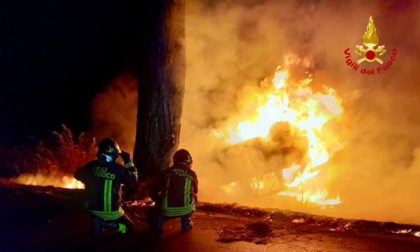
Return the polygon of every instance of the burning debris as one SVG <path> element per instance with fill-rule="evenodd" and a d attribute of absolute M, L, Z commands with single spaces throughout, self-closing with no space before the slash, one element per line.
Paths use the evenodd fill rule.
<path fill-rule="evenodd" d="M 398 234 L 407 234 L 411 233 L 412 229 L 402 229 L 400 230 L 391 230 L 391 233 Z"/>
<path fill-rule="evenodd" d="M 126 201 L 125 204 L 130 207 L 137 208 L 153 207 L 155 206 L 155 202 L 154 202 L 149 199 L 150 200 L 140 200 Z"/>
<path fill-rule="evenodd" d="M 420 237 L 420 231 L 414 231 L 413 228 L 408 228 L 410 229 L 403 229 L 389 230 L 389 232 L 393 234 L 406 235 L 411 236 Z"/>
<path fill-rule="evenodd" d="M 343 110 L 339 99 L 332 88 L 324 87 L 323 92 L 314 92 L 310 86 L 312 80 L 308 78 L 297 82 L 290 80 L 288 76 L 288 71 L 278 67 L 273 77 L 265 79 L 261 84 L 261 88 L 249 96 L 243 103 L 243 110 L 236 116 L 228 119 L 224 127 L 214 132 L 215 137 L 224 140 L 227 146 L 217 155 L 222 165 L 229 169 L 229 162 L 224 160 L 242 158 L 235 156 L 235 153 L 257 155 L 269 161 L 271 167 L 255 168 L 239 176 L 239 180 L 221 186 L 227 194 L 248 187 L 256 197 L 260 194 L 271 194 L 296 198 L 302 204 L 312 203 L 324 206 L 332 206 L 341 203 L 340 196 L 331 199 L 325 186 L 325 174 L 320 175 L 323 171 L 320 166 L 325 164 L 342 146 L 336 133 L 327 129 L 326 124 L 340 115 Z"/>
<path fill-rule="evenodd" d="M 335 228 L 331 228 L 328 230 L 335 232 L 343 232 L 351 230 L 352 224 L 348 222 L 344 223 L 344 225 L 340 225 Z"/>
<path fill-rule="evenodd" d="M 293 219 L 292 222 L 292 223 L 301 224 L 305 223 L 306 222 L 305 219 L 301 218 L 297 219 Z"/>
<path fill-rule="evenodd" d="M 280 235 L 285 229 L 289 232 L 308 233 L 320 231 L 325 232 L 344 233 L 348 232 L 357 233 L 389 233 L 397 235 L 404 235 L 420 237 L 420 228 L 415 225 L 399 224 L 391 222 L 380 222 L 360 220 L 354 220 L 313 215 L 303 213 L 284 210 L 272 210 L 251 208 L 234 204 L 216 204 L 200 202 L 197 206 L 197 210 L 213 214 L 224 214 L 242 217 L 246 217 L 250 224 L 225 226 L 217 230 L 218 236 L 218 240 L 223 242 L 242 241 L 254 242 L 262 237 L 255 237 L 256 231 L 250 227 L 260 227 L 268 232 L 261 236 L 266 236 L 265 241 L 270 237 Z M 280 230 L 280 233 L 274 230 Z"/>
<path fill-rule="evenodd" d="M 270 238 L 270 236 L 273 230 L 271 228 L 267 223 L 261 222 L 254 222 L 247 225 L 235 226 L 237 227 L 226 226 L 222 228 L 217 232 L 219 237 L 216 241 L 223 242 L 227 242 L 242 241 L 253 242 L 257 244 L 265 244 L 267 243 L 266 239 Z"/>

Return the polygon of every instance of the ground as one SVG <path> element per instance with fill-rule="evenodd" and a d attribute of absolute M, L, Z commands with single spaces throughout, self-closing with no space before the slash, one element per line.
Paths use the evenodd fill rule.
<path fill-rule="evenodd" d="M 350 220 L 331 218 L 286 211 L 263 210 L 237 206 L 233 204 L 220 204 L 200 203 L 193 217 L 194 228 L 187 232 L 181 232 L 179 218 L 166 221 L 163 236 L 157 237 L 149 232 L 146 224 L 128 213 L 135 223 L 135 231 L 129 234 L 119 235 L 107 230 L 98 241 L 90 237 L 90 214 L 78 205 L 81 191 L 60 189 L 52 187 L 37 187 L 23 186 L 0 181 L 0 204 L 1 214 L 0 219 L 2 226 L 0 230 L 0 251 L 82 251 L 238 251 L 420 251 L 420 239 L 410 234 L 395 234 L 390 231 L 405 229 L 420 230 L 418 226 L 357 220 Z M 145 209 L 140 202 L 128 202 L 133 212 L 140 216 L 144 216 Z"/>

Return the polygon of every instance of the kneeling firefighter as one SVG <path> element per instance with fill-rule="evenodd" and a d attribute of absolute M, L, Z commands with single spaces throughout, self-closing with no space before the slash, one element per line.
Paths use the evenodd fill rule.
<path fill-rule="evenodd" d="M 149 214 L 149 224 L 154 232 L 159 235 L 163 233 L 163 225 L 166 220 L 172 218 L 180 218 L 182 231 L 190 230 L 192 227 L 191 215 L 195 210 L 195 205 L 197 201 L 198 183 L 196 173 L 191 169 L 193 161 L 189 151 L 182 149 L 176 152 L 173 157 L 173 166 L 166 169 L 160 174 L 150 188 L 151 199 L 156 202 L 156 207 Z"/>
<path fill-rule="evenodd" d="M 125 215 L 123 210 L 120 205 L 121 201 L 121 189 L 123 184 L 128 186 L 133 185 L 137 182 L 138 178 L 137 170 L 131 161 L 130 154 L 121 150 L 117 142 L 110 138 L 104 138 L 99 142 L 97 155 L 97 159 L 89 162 L 77 169 L 74 177 L 84 183 L 87 196 L 87 208 L 93 215 L 93 226 L 92 230 L 94 237 L 98 237 L 104 228 L 112 229 L 124 233 L 130 231 L 133 227 L 133 222 Z M 123 159 L 125 166 L 116 162 L 119 156 Z"/>

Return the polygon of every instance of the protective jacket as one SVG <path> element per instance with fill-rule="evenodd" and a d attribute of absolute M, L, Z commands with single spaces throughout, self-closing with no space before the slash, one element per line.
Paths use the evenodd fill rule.
<path fill-rule="evenodd" d="M 152 189 L 152 196 L 156 202 L 160 214 L 167 217 L 176 217 L 188 214 L 195 210 L 195 204 L 197 200 L 198 184 L 196 173 L 186 164 L 182 163 L 178 163 L 172 167 L 168 168 L 161 173 Z"/>
<path fill-rule="evenodd" d="M 93 214 L 105 220 L 114 220 L 119 218 L 124 215 L 124 212 L 120 206 L 121 200 L 121 188 L 122 184 L 128 185 L 132 185 L 136 183 L 138 178 L 137 174 L 137 170 L 131 161 L 124 165 L 114 162 L 100 162 L 96 160 L 88 163 L 77 169 L 74 177 L 84 183 L 88 198 L 87 207 Z"/>

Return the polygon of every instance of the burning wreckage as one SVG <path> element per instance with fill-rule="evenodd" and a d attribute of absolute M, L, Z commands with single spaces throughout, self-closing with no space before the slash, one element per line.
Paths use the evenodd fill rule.
<path fill-rule="evenodd" d="M 234 118 L 230 118 L 221 129 L 214 131 L 214 135 L 223 142 L 220 149 L 215 151 L 214 158 L 219 165 L 230 175 L 230 181 L 224 181 L 223 190 L 228 194 L 255 196 L 262 195 L 276 195 L 293 197 L 305 204 L 309 202 L 324 206 L 340 204 L 340 197 L 330 198 L 325 187 L 325 174 L 323 166 L 342 146 L 334 126 L 343 110 L 339 99 L 332 88 L 324 87 L 322 91 L 314 93 L 309 84 L 313 81 L 308 78 L 295 83 L 288 78 L 288 71 L 278 67 L 273 77 L 265 79 L 260 85 L 260 89 L 245 100 L 243 110 Z M 250 165 L 240 165 L 245 162 Z"/>

